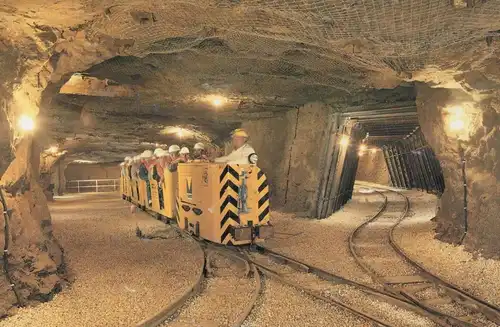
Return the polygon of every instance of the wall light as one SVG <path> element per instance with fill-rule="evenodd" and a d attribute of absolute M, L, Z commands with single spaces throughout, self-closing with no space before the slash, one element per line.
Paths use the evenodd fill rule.
<path fill-rule="evenodd" d="M 465 122 L 461 119 L 452 119 L 454 120 L 450 120 L 449 125 L 450 130 L 453 131 L 460 131 L 464 129 L 465 127 Z"/>
<path fill-rule="evenodd" d="M 378 151 L 377 150 L 376 148 L 372 148 L 371 151 L 372 154 L 374 154 Z"/>
<path fill-rule="evenodd" d="M 453 136 L 464 140 L 468 139 L 468 130 L 471 124 L 471 117 L 470 113 L 468 114 L 465 107 L 467 107 L 469 111 L 473 109 L 472 104 L 464 103 L 461 105 L 452 106 L 444 108 L 446 128 L 449 134 L 453 135 Z"/>
<path fill-rule="evenodd" d="M 177 131 L 177 136 L 180 138 L 182 138 L 184 134 L 182 127 L 181 129 L 180 127 L 178 133 Z"/>
<path fill-rule="evenodd" d="M 367 145 L 365 144 L 361 144 L 359 147 L 359 151 L 361 152 L 365 152 L 367 149 Z"/>
<path fill-rule="evenodd" d="M 346 135 L 342 135 L 341 139 L 339 143 L 341 146 L 346 147 L 349 145 L 349 137 Z"/>
<path fill-rule="evenodd" d="M 358 156 L 361 156 L 359 157 L 363 156 L 364 152 L 360 151 L 358 152 Z"/>
<path fill-rule="evenodd" d="M 26 115 L 22 115 L 19 120 L 18 124 L 20 129 L 27 132 L 32 131 L 33 131 L 35 127 L 35 123 L 32 117 Z"/>

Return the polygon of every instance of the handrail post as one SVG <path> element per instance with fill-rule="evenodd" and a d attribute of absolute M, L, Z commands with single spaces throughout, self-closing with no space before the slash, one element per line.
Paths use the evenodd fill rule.
<path fill-rule="evenodd" d="M 96 188 L 96 193 L 98 193 L 98 181 L 96 178 L 95 182 Z"/>
<path fill-rule="evenodd" d="M 116 191 L 116 181 L 117 180 L 113 179 L 113 191 Z"/>
<path fill-rule="evenodd" d="M 80 182 L 81 181 L 77 180 L 77 193 L 80 193 Z"/>

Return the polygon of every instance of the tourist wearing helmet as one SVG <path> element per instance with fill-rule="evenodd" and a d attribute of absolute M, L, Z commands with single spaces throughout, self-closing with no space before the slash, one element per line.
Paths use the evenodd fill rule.
<path fill-rule="evenodd" d="M 182 147 L 180 151 L 179 150 L 180 158 L 178 160 L 179 162 L 186 163 L 189 161 L 190 161 L 189 154 L 190 152 L 188 148 L 186 147 Z"/>
<path fill-rule="evenodd" d="M 203 143 L 199 142 L 194 145 L 194 151 L 193 158 L 192 162 L 209 162 L 209 159 L 206 153 L 205 147 Z"/>
<path fill-rule="evenodd" d="M 149 169 L 152 161 L 153 153 L 151 150 L 146 150 L 141 154 L 140 159 L 141 157 L 141 162 L 139 168 L 139 177 L 140 179 L 145 181 L 146 182 L 146 186 L 148 202 L 148 203 L 150 207 L 152 203 L 151 194 L 151 190 L 149 178 Z"/>
<path fill-rule="evenodd" d="M 137 156 L 134 156 L 131 164 L 131 178 L 136 181 L 137 179 L 138 181 L 138 174 L 140 162 L 139 156 L 135 155 Z"/>
<path fill-rule="evenodd" d="M 169 148 L 168 153 L 169 151 L 168 167 L 169 171 L 174 172 L 177 170 L 177 166 L 180 161 L 181 163 L 180 154 L 180 147 L 177 145 L 171 145 Z"/>
<path fill-rule="evenodd" d="M 166 151 L 160 148 L 156 148 L 153 154 L 155 159 L 154 162 L 151 166 L 151 171 L 152 179 L 158 182 L 158 194 L 159 198 L 160 210 L 164 208 L 163 193 L 163 188 L 162 186 L 164 178 L 164 165 L 163 167 L 164 158 L 167 153 Z"/>
<path fill-rule="evenodd" d="M 242 129 L 236 129 L 231 133 L 233 150 L 229 155 L 217 158 L 215 160 L 216 163 L 241 164 L 256 164 L 258 159 L 254 149 L 247 143 L 248 139 L 248 135 L 246 131 Z"/>

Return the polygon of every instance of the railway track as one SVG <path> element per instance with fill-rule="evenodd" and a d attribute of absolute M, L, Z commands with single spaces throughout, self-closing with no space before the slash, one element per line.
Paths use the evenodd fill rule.
<path fill-rule="evenodd" d="M 189 326 L 194 325 L 192 319 L 207 319 L 201 316 L 193 317 L 193 313 L 204 315 L 211 312 L 216 312 L 219 317 L 230 317 L 223 323 L 228 326 L 235 327 L 241 326 L 250 314 L 257 301 L 261 291 L 261 284 L 260 275 L 254 265 L 231 252 L 213 246 L 209 243 L 198 239 L 173 226 L 182 235 L 197 243 L 204 256 L 203 264 L 198 267 L 197 279 L 185 292 L 185 293 L 156 314 L 140 322 L 136 327 L 179 326 Z M 199 303 L 204 303 L 210 305 L 202 312 L 198 312 Z M 241 305 L 235 305 L 234 296 L 242 296 Z M 229 295 L 226 291 L 233 288 L 236 294 Z M 243 292 L 249 288 L 253 288 L 251 294 Z M 227 263 L 233 261 L 233 265 Z"/>
<path fill-rule="evenodd" d="M 433 275 L 418 264 L 407 257 L 394 241 L 393 232 L 395 228 L 406 216 L 409 209 L 409 201 L 403 194 L 391 191 L 404 199 L 400 207 L 391 207 L 391 202 L 384 193 L 378 191 L 385 199 L 384 204 L 374 216 L 355 230 L 349 239 L 351 250 L 358 263 L 372 276 L 373 280 L 377 282 L 375 286 L 359 283 L 321 269 L 261 246 L 256 246 L 258 254 L 241 248 L 216 245 L 197 239 L 201 247 L 245 263 L 245 271 L 255 279 L 256 290 L 245 308 L 231 326 L 240 326 L 250 314 L 259 296 L 261 283 L 259 272 L 266 277 L 275 279 L 286 285 L 293 287 L 310 296 L 341 308 L 377 326 L 405 326 L 404 321 L 399 324 L 382 317 L 380 313 L 364 311 L 366 306 L 360 309 L 360 305 L 349 303 L 349 297 L 339 298 L 323 292 L 331 287 L 349 287 L 353 290 L 363 293 L 365 297 L 371 297 L 425 317 L 440 326 L 474 327 L 499 326 L 500 309 L 465 292 Z M 406 270 L 412 273 L 401 279 L 387 280 L 388 275 L 378 271 L 365 260 L 358 251 L 355 241 L 359 241 L 358 235 L 362 229 L 377 221 L 380 218 L 390 218 L 382 230 L 384 237 L 382 245 L 389 247 L 399 259 L 399 263 L 407 265 Z M 197 293 L 194 286 L 187 296 L 180 299 L 157 315 L 163 318 L 148 320 L 151 321 L 137 326 L 160 326 L 155 321 L 164 321 L 173 316 L 186 301 Z M 317 281 L 290 278 L 291 273 L 281 266 L 273 266 L 263 262 L 263 257 L 258 258 L 259 254 L 282 266 L 286 266 L 295 271 L 307 275 L 315 275 Z M 438 306 L 448 300 L 466 310 L 466 314 L 459 315 L 440 311 Z M 423 298 L 418 293 L 427 289 L 437 290 L 439 297 Z M 204 264 L 204 269 L 210 276 L 211 266 Z M 400 211 L 397 216 L 387 214 Z"/>
<path fill-rule="evenodd" d="M 422 313 L 441 326 L 475 327 L 494 326 L 500 325 L 500 309 L 466 292 L 434 275 L 407 256 L 394 240 L 394 230 L 407 215 L 410 205 L 408 198 L 400 192 L 389 190 L 380 193 L 387 198 L 387 205 L 379 212 L 352 232 L 349 238 L 349 246 L 352 254 L 357 262 L 372 278 L 376 285 L 404 301 L 411 303 Z"/>
<path fill-rule="evenodd" d="M 204 278 L 205 266 L 206 266 L 205 255 L 203 255 L 204 260 L 197 268 L 197 278 L 183 294 L 183 295 L 178 298 L 168 305 L 158 313 L 138 323 L 135 327 L 156 327 L 161 325 L 167 320 L 171 317 L 191 298 L 195 296 L 200 292 Z M 199 246 L 199 250 L 204 253 L 202 246 L 196 242 Z"/>

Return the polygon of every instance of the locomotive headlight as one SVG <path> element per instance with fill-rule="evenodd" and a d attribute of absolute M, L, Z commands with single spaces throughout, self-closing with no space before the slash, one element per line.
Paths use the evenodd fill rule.
<path fill-rule="evenodd" d="M 253 153 L 250 155 L 249 155 L 248 159 L 251 164 L 256 164 L 258 160 L 258 158 L 257 154 Z"/>

